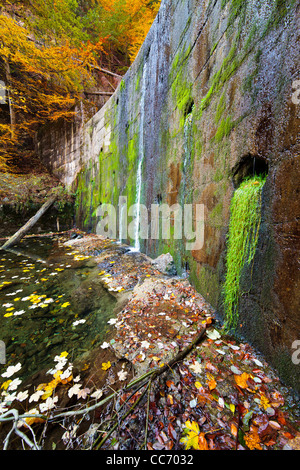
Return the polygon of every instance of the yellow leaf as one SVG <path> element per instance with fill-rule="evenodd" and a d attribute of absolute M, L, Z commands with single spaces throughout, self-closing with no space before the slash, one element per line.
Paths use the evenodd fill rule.
<path fill-rule="evenodd" d="M 195 386 L 198 390 L 199 389 L 203 388 L 202 384 L 198 381 L 195 382 Z"/>
<path fill-rule="evenodd" d="M 234 414 L 235 412 L 235 405 L 234 404 L 230 404 L 229 407 L 232 413 Z"/>
<path fill-rule="evenodd" d="M 45 400 L 51 396 L 53 392 L 53 389 L 51 388 L 42 395 L 42 399 Z"/>
<path fill-rule="evenodd" d="M 186 450 L 192 448 L 196 450 L 199 450 L 198 443 L 198 438 L 200 430 L 198 425 L 195 421 L 191 422 L 189 420 L 185 422 L 185 424 L 186 428 L 184 430 L 185 436 L 181 438 L 180 442 L 184 444 Z"/>
<path fill-rule="evenodd" d="M 5 390 L 7 390 L 7 389 L 9 385 L 12 381 L 13 380 L 8 380 L 2 384 L 1 387 L 2 388 Z"/>
<path fill-rule="evenodd" d="M 60 378 L 60 374 L 61 376 L 62 372 L 63 371 L 59 370 L 57 372 L 53 374 L 53 377 L 57 380 L 61 379 Z M 51 383 L 54 381 L 50 382 Z"/>
<path fill-rule="evenodd" d="M 110 368 L 111 366 L 111 364 L 109 360 L 107 363 L 102 363 L 102 370 L 104 370 L 104 371 Z"/>
<path fill-rule="evenodd" d="M 45 421 L 44 419 L 36 417 L 37 418 L 33 417 L 27 417 L 29 418 L 25 418 L 25 420 L 26 424 L 23 423 L 23 424 L 25 427 L 27 423 L 29 427 L 30 426 L 35 423 L 44 423 Z"/>
<path fill-rule="evenodd" d="M 269 401 L 267 397 L 262 393 L 260 395 L 260 407 L 261 407 L 265 410 L 266 410 L 271 406 Z"/>

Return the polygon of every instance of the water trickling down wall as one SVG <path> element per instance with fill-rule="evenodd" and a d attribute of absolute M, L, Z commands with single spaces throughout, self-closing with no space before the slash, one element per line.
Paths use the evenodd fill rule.
<path fill-rule="evenodd" d="M 299 365 L 292 363 L 293 343 L 300 338 L 299 297 L 299 131 L 299 105 L 292 98 L 294 81 L 299 78 L 299 6 L 297 2 L 284 0 L 249 1 L 235 0 L 163 0 L 159 13 L 135 61 L 123 79 L 117 91 L 101 110 L 89 122 L 43 131 L 39 137 L 40 156 L 62 180 L 76 191 L 76 216 L 78 226 L 94 232 L 97 224 L 97 207 L 102 203 L 118 204 L 120 195 L 127 197 L 128 207 L 140 200 L 149 209 L 153 203 L 205 204 L 205 240 L 202 250 L 186 251 L 185 240 L 131 240 L 131 244 L 152 256 L 169 251 L 174 257 L 178 271 L 188 264 L 192 282 L 220 313 L 225 313 L 222 293 L 226 272 L 226 254 L 231 200 L 235 190 L 246 178 L 255 175 L 268 175 L 262 192 L 260 229 L 253 265 L 243 268 L 241 275 L 238 330 L 260 350 L 277 369 L 285 381 L 299 390 Z"/>

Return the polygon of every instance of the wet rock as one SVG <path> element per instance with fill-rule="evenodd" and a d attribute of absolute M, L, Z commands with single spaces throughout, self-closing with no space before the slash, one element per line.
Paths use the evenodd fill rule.
<path fill-rule="evenodd" d="M 161 272 L 168 275 L 173 276 L 177 274 L 177 273 L 173 258 L 170 253 L 166 253 L 168 254 L 163 254 L 158 257 L 152 261 L 153 266 Z"/>

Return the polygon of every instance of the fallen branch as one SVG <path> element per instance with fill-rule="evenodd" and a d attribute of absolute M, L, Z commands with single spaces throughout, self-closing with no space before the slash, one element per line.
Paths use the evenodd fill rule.
<path fill-rule="evenodd" d="M 185 349 L 180 352 L 172 359 L 166 364 L 163 367 L 150 371 L 132 382 L 125 387 L 125 390 L 135 385 L 139 384 L 139 389 L 146 385 L 147 386 L 138 399 L 130 408 L 126 414 L 121 418 L 120 422 L 123 422 L 134 410 L 140 402 L 147 391 L 150 392 L 150 387 L 154 380 L 168 370 L 172 369 L 175 364 L 180 361 L 189 354 L 196 345 L 200 342 L 204 335 L 206 331 L 206 326 L 201 331 L 196 337 Z M 94 442 L 93 448 L 100 449 L 119 424 L 117 421 L 113 426 L 98 444 L 99 439 Z M 146 447 L 147 432 L 144 440 L 144 444 Z M 147 379 L 145 382 L 145 378 Z"/>
<path fill-rule="evenodd" d="M 115 93 L 111 92 L 107 92 L 101 91 L 95 92 L 97 91 L 93 92 L 90 92 L 86 91 L 83 93 L 90 95 L 98 95 L 102 96 L 103 95 L 107 96 L 111 96 Z"/>
<path fill-rule="evenodd" d="M 121 392 L 127 391 L 135 387 L 137 387 L 131 395 L 131 398 L 140 389 L 146 386 L 140 396 L 125 414 L 122 416 L 120 421 L 116 422 L 99 443 L 99 438 L 93 443 L 93 448 L 100 449 L 119 424 L 121 423 L 131 414 L 141 401 L 147 391 L 150 393 L 150 389 L 152 382 L 168 370 L 172 369 L 174 365 L 188 355 L 192 350 L 203 338 L 207 327 L 203 327 L 199 334 L 195 338 L 186 348 L 181 351 L 172 359 L 162 367 L 151 370 L 139 377 L 133 380 L 123 388 L 114 392 L 100 401 L 92 405 L 80 410 L 63 412 L 56 415 L 49 416 L 41 414 L 37 414 L 25 413 L 20 416 L 16 409 L 11 409 L 0 416 L 0 423 L 14 421 L 13 425 L 4 442 L 4 448 L 7 449 L 10 436 L 13 432 L 19 436 L 32 449 L 39 449 L 32 429 L 25 420 L 27 418 L 39 418 L 49 422 L 55 422 L 61 418 L 72 417 L 84 415 L 99 408 L 117 396 Z M 31 430 L 33 437 L 33 442 L 23 433 L 19 430 L 17 424 L 22 422 Z M 146 433 L 143 445 L 146 446 L 147 433 Z M 148 425 L 148 417 L 147 422 Z"/>
<path fill-rule="evenodd" d="M 57 197 L 58 196 L 54 195 L 49 198 L 33 217 L 20 229 L 0 248 L 4 250 L 5 250 L 18 243 L 35 224 L 41 217 L 52 205 L 55 201 Z"/>

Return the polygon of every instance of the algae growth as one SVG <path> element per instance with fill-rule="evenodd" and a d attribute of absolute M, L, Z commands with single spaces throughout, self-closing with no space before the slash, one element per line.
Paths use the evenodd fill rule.
<path fill-rule="evenodd" d="M 227 265 L 227 272 L 223 290 L 224 294 L 225 320 L 225 329 L 229 330 L 235 329 L 238 319 L 238 313 L 239 299 L 241 295 L 240 286 L 240 279 L 243 268 L 246 264 L 250 265 L 253 261 L 256 249 L 261 221 L 261 197 L 262 189 L 265 183 L 265 177 L 260 176 L 256 176 L 249 179 L 245 180 L 235 192 L 231 204 L 231 212 L 228 239 L 228 246 L 226 263 Z"/>

